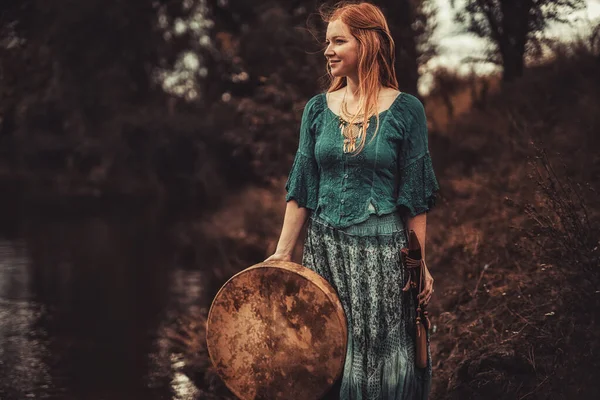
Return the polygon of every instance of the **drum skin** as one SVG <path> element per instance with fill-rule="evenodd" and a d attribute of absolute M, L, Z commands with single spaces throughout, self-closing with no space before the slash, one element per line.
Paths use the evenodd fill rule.
<path fill-rule="evenodd" d="M 214 298 L 208 315 L 206 337 L 209 356 L 219 375 L 230 390 L 242 400 L 258 399 L 317 400 L 324 395 L 341 375 L 345 359 L 347 342 L 347 322 L 342 306 L 333 287 L 319 274 L 299 264 L 282 261 L 269 261 L 254 265 L 236 274 L 226 282 Z"/>

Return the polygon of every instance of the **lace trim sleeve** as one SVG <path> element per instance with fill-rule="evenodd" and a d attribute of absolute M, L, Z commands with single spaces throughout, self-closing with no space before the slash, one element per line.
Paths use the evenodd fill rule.
<path fill-rule="evenodd" d="M 318 172 L 314 160 L 300 152 L 297 152 L 285 187 L 287 192 L 286 198 L 286 202 L 292 199 L 296 200 L 299 206 L 314 210 L 316 209 L 318 198 Z"/>
<path fill-rule="evenodd" d="M 300 207 L 304 207 L 312 210 L 316 209 L 318 201 L 319 173 L 317 163 L 314 155 L 315 141 L 315 134 L 313 126 L 315 121 L 316 116 L 322 106 L 319 101 L 320 97 L 317 95 L 307 102 L 302 116 L 300 130 L 299 146 L 290 172 L 285 187 L 287 192 L 286 203 L 292 199 L 297 201 Z"/>
<path fill-rule="evenodd" d="M 410 217 L 429 211 L 436 205 L 436 193 L 439 189 L 439 185 L 435 176 L 429 151 L 422 156 L 400 170 L 400 183 L 396 205 L 403 208 Z"/>

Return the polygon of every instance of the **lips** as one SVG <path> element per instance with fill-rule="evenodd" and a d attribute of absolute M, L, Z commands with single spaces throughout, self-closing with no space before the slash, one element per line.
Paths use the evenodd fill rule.
<path fill-rule="evenodd" d="M 330 65 L 332 65 L 332 66 L 337 64 L 341 62 L 340 60 L 336 60 L 334 61 L 330 61 Z"/>

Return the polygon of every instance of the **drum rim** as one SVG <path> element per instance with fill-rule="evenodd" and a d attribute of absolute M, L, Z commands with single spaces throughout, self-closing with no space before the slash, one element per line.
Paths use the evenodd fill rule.
<path fill-rule="evenodd" d="M 314 281 L 310 281 L 306 275 L 311 275 L 317 278 L 317 281 L 324 285 L 327 290 L 322 289 L 329 302 L 333 305 L 336 310 L 342 313 L 336 312 L 342 327 L 342 339 L 345 346 L 342 354 L 346 354 L 348 345 L 347 337 L 348 335 L 347 316 L 333 286 L 322 276 L 316 272 L 300 264 L 290 261 L 277 261 L 260 262 L 244 269 L 231 276 L 221 287 L 211 302 L 206 321 L 205 336 L 206 346 L 210 361 L 213 366 L 218 373 L 219 369 L 216 364 L 209 345 L 209 330 L 211 318 L 214 308 L 215 301 L 230 282 L 240 275 L 250 272 L 255 269 L 270 268 L 282 269 L 286 271 L 291 271 L 282 267 L 282 265 L 290 265 L 294 267 L 294 272 L 306 280 L 314 283 Z M 241 399 L 247 399 L 243 395 L 233 388 L 228 381 L 219 375 L 228 389 L 235 395 Z M 343 372 L 344 366 L 344 362 L 342 362 L 337 374 L 334 378 L 334 382 L 337 381 Z M 316 395 L 323 396 L 329 388 L 323 392 Z"/>

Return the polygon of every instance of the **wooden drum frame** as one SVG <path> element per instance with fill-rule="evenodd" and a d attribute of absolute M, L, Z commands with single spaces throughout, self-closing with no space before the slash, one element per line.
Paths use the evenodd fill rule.
<path fill-rule="evenodd" d="M 213 365 L 228 388 L 242 400 L 267 399 L 317 400 L 327 393 L 342 373 L 346 354 L 347 338 L 347 320 L 341 303 L 334 288 L 319 274 L 299 264 L 282 261 L 270 261 L 256 264 L 234 275 L 221 288 L 213 300 L 207 319 L 206 338 L 209 356 Z"/>

